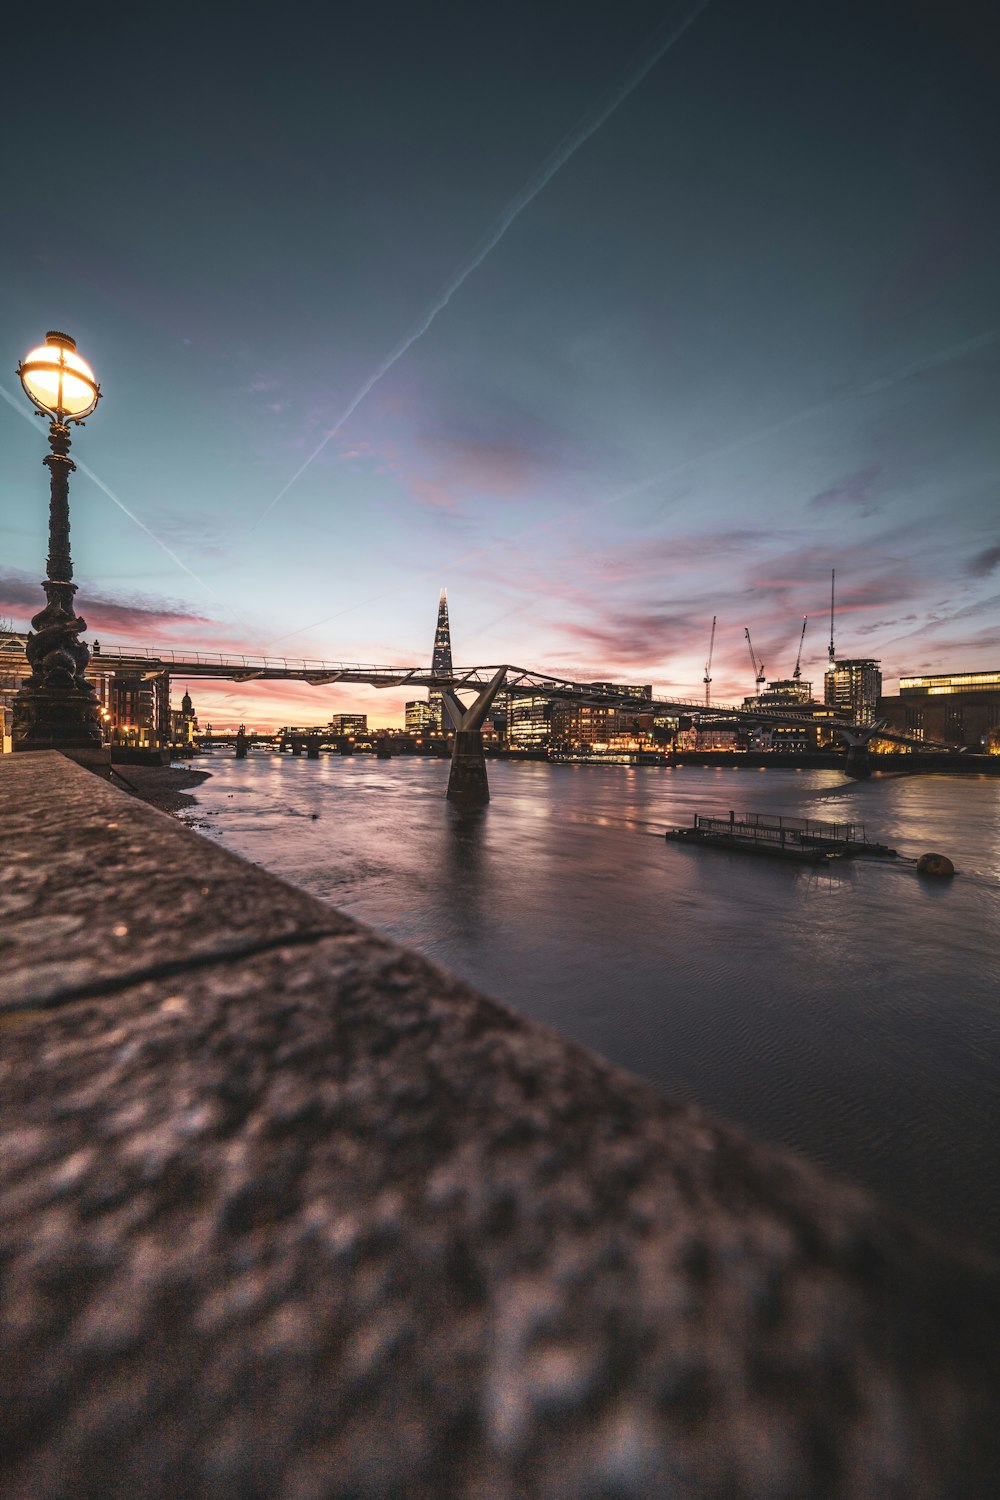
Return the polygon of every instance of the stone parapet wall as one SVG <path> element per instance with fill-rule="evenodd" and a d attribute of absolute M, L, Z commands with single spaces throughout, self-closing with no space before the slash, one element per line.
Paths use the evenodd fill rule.
<path fill-rule="evenodd" d="M 995 1417 L 998 1281 L 994 1268 L 920 1233 L 861 1192 L 653 1090 L 51 753 L 7 757 L 0 765 L 0 1256 L 0 1493 L 12 1500 L 203 1500 L 445 1500 L 597 1500 L 849 1497 L 853 1500 L 972 1500 L 994 1493 L 1000 1455 Z"/>

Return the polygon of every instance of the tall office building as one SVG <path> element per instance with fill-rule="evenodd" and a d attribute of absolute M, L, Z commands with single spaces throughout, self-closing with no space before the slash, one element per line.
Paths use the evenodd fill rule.
<path fill-rule="evenodd" d="M 435 632 L 432 662 L 432 672 L 437 675 L 450 675 L 453 669 L 447 596 L 446 588 L 440 591 L 436 631 Z M 428 703 L 431 710 L 434 728 L 440 732 L 445 727 L 442 694 L 432 689 L 428 695 Z"/>
<path fill-rule="evenodd" d="M 511 698 L 507 726 L 508 743 L 515 748 L 543 748 L 548 744 L 551 736 L 551 719 L 553 702 L 550 698 L 537 694 L 525 694 Z"/>
<path fill-rule="evenodd" d="M 405 703 L 405 726 L 408 734 L 421 735 L 433 731 L 435 727 L 432 707 L 429 703 L 418 700 L 412 700 Z"/>
<path fill-rule="evenodd" d="M 858 725 L 870 725 L 875 722 L 878 700 L 881 694 L 882 677 L 878 660 L 837 658 L 831 662 L 824 676 L 824 701 L 840 715 L 853 719 Z"/>

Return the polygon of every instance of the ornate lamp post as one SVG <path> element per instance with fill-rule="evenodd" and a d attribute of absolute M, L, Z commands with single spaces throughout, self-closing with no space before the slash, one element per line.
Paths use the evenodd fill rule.
<path fill-rule="evenodd" d="M 68 498 L 68 481 L 76 466 L 69 457 L 71 423 L 81 424 L 95 409 L 101 394 L 89 365 L 77 354 L 75 340 L 64 333 L 48 332 L 45 345 L 33 350 L 17 368 L 24 390 L 40 414 L 50 417 L 49 438 L 50 453 L 43 460 L 50 473 L 49 549 L 44 589 L 48 603 L 34 618 L 25 649 L 32 675 L 14 699 L 14 751 L 43 749 L 100 750 L 102 737 L 96 693 L 83 676 L 91 653 L 80 637 L 87 623 L 74 612 Z"/>

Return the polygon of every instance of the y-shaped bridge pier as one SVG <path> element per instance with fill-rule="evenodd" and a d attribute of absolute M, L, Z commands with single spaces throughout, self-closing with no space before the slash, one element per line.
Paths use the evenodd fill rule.
<path fill-rule="evenodd" d="M 482 727 L 489 709 L 503 684 L 507 668 L 500 667 L 486 686 L 482 688 L 471 707 L 466 707 L 451 686 L 442 690 L 444 708 L 454 728 L 454 742 L 447 794 L 448 799 L 460 804 L 471 806 L 485 806 L 490 797 L 482 734 Z"/>

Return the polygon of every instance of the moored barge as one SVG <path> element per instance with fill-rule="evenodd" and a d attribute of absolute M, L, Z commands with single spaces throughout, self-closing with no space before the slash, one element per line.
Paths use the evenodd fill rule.
<path fill-rule="evenodd" d="M 733 810 L 725 817 L 695 814 L 693 826 L 666 830 L 667 841 L 690 843 L 804 863 L 819 864 L 840 858 L 862 856 L 895 857 L 896 851 L 867 837 L 864 825 L 853 823 L 832 823 L 808 819 L 797 819 L 765 814 L 743 814 L 738 817 Z"/>

